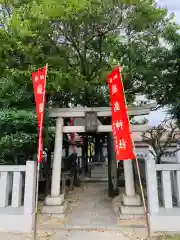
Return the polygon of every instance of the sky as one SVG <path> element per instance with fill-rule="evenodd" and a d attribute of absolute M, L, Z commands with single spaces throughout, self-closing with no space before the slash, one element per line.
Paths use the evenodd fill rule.
<path fill-rule="evenodd" d="M 178 0 L 157 0 L 158 5 L 163 6 L 161 7 L 166 7 L 170 13 L 175 13 L 175 18 L 178 24 L 179 23 L 180 25 L 180 1 Z"/>
<path fill-rule="evenodd" d="M 180 0 L 157 0 L 158 5 L 162 7 L 164 7 L 168 9 L 169 13 L 174 13 L 175 15 L 175 19 L 178 24 L 180 24 Z M 164 119 L 167 114 L 167 110 L 165 109 L 160 109 L 160 110 L 152 112 L 151 113 L 149 117 L 149 125 L 156 125 L 160 123 Z"/>

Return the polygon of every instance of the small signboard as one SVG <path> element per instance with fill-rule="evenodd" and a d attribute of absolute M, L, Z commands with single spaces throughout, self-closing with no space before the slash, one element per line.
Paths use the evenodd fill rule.
<path fill-rule="evenodd" d="M 86 112 L 85 115 L 85 132 L 97 132 L 98 128 L 97 113 L 95 112 Z"/>

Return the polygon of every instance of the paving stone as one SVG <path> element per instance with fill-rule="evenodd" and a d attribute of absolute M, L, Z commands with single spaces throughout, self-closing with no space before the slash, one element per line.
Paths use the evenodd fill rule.
<path fill-rule="evenodd" d="M 77 199 L 76 204 L 75 202 L 71 207 L 72 209 L 67 220 L 67 224 L 76 225 L 85 225 L 89 224 L 94 225 L 105 225 L 103 226 L 112 225 L 116 225 L 117 223 L 116 215 L 113 211 L 112 203 L 112 199 L 108 198 L 108 183 L 107 182 L 103 183 L 86 183 L 84 187 L 82 188 L 81 189 L 78 195 L 78 199 L 77 198 L 77 195 L 74 199 Z M 73 195 L 73 193 L 72 193 L 71 197 L 73 200 Z M 74 193 L 75 196 L 77 193 Z"/>
<path fill-rule="evenodd" d="M 79 240 L 83 239 L 90 240 L 94 239 L 103 240 L 107 240 L 111 239 L 116 240 L 128 240 L 122 233 L 118 232 L 105 232 L 100 230 L 98 231 L 75 231 L 63 232 L 59 232 L 55 235 L 54 240 Z"/>

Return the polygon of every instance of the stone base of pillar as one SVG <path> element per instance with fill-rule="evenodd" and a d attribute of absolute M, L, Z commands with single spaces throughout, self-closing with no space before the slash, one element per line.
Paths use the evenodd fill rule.
<path fill-rule="evenodd" d="M 62 194 L 56 197 L 50 196 L 52 195 L 47 196 L 44 203 L 45 203 L 45 205 L 53 206 L 60 205 L 64 202 L 64 194 Z"/>
<path fill-rule="evenodd" d="M 63 194 L 57 197 L 47 196 L 45 200 L 44 205 L 41 211 L 42 214 L 48 214 L 53 215 L 62 219 L 66 219 L 65 218 L 67 214 L 67 204 L 64 200 L 64 196 Z"/>
<path fill-rule="evenodd" d="M 122 202 L 120 208 L 120 219 L 129 219 L 138 218 L 142 218 L 144 214 L 144 209 L 142 205 L 141 204 L 140 196 L 136 194 L 137 195 L 133 196 L 130 197 L 124 194 L 123 194 L 121 198 Z"/>
<path fill-rule="evenodd" d="M 141 218 L 144 216 L 144 208 L 141 206 L 124 206 L 122 205 L 120 209 L 120 219 L 126 219 Z"/>
<path fill-rule="evenodd" d="M 137 194 L 134 196 L 128 196 L 125 194 L 123 194 L 122 197 L 122 201 L 125 206 L 130 206 L 128 205 L 136 206 L 140 206 L 141 204 L 141 200 L 139 195 Z"/>

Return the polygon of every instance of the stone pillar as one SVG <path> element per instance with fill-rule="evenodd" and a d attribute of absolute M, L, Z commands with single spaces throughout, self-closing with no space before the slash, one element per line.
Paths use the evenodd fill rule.
<path fill-rule="evenodd" d="M 180 163 L 180 143 L 178 141 L 177 145 L 177 149 L 179 149 L 177 152 L 177 162 Z"/>
<path fill-rule="evenodd" d="M 63 136 L 62 127 L 63 129 L 63 118 L 57 118 L 56 123 L 56 131 L 55 140 L 54 157 L 53 162 L 52 177 L 51 192 L 51 196 L 54 197 L 58 197 L 60 194 L 60 190 L 61 172 L 62 154 Z"/>
<path fill-rule="evenodd" d="M 124 169 L 125 185 L 125 192 L 126 196 L 130 197 L 134 197 L 135 195 L 135 189 L 134 180 L 133 171 L 132 164 L 132 160 L 127 160 L 129 161 L 123 161 L 124 165 Z"/>
<path fill-rule="evenodd" d="M 7 207 L 8 205 L 9 194 L 9 190 L 10 184 L 9 185 L 10 180 L 10 176 L 9 172 L 0 172 L 0 190 L 1 188 L 0 193 L 0 207 L 3 208 Z"/>
<path fill-rule="evenodd" d="M 26 163 L 26 167 L 25 184 L 24 202 L 24 213 L 27 214 L 35 214 L 36 208 L 35 196 L 36 192 L 35 193 L 36 185 L 36 175 L 37 169 L 36 162 L 34 161 L 27 161 Z"/>
<path fill-rule="evenodd" d="M 123 161 L 124 166 L 124 170 L 125 186 L 125 194 L 123 194 L 123 201 L 124 205 L 140 205 L 141 201 L 140 200 L 140 196 L 135 193 L 134 176 L 132 162 L 132 160 L 125 160 L 127 161 Z"/>
<path fill-rule="evenodd" d="M 148 212 L 150 215 L 154 213 L 157 213 L 159 209 L 158 191 L 157 178 L 156 165 L 154 157 L 150 151 L 149 153 L 149 157 L 147 161 L 145 161 L 146 173 L 146 184 L 147 188 Z M 148 149 L 152 151 L 152 148 L 150 148 Z"/>
<path fill-rule="evenodd" d="M 123 201 L 124 205 L 140 205 L 140 196 L 135 193 L 134 177 L 132 164 L 132 160 L 125 160 L 127 161 L 123 161 L 124 167 L 125 186 L 125 194 L 123 194 Z"/>
<path fill-rule="evenodd" d="M 13 180 L 12 195 L 12 202 L 11 206 L 17 208 L 21 206 L 22 198 L 22 173 L 20 172 L 14 172 L 13 175 Z"/>
<path fill-rule="evenodd" d="M 58 117 L 56 121 L 56 127 L 55 144 L 54 153 L 52 175 L 51 191 L 51 195 L 46 197 L 45 201 L 45 205 L 43 206 L 42 213 L 47 214 L 51 214 L 60 215 L 60 217 L 64 217 L 65 212 L 66 210 L 66 206 L 64 203 L 64 195 L 60 193 L 61 175 L 62 153 L 63 141 L 63 118 Z"/>
<path fill-rule="evenodd" d="M 123 161 L 124 167 L 125 186 L 125 192 L 126 193 L 122 194 L 122 204 L 120 208 L 121 212 L 120 217 L 122 219 L 127 219 L 131 218 L 135 216 L 138 217 L 142 217 L 143 213 L 144 215 L 144 210 L 141 204 L 140 196 L 135 193 L 134 175 L 133 172 L 132 160 L 125 160 Z"/>
<path fill-rule="evenodd" d="M 180 171 L 178 171 L 174 174 L 176 175 L 174 186 L 175 189 L 174 190 L 176 195 L 177 201 L 177 206 L 180 207 Z M 177 163 L 180 164 L 180 150 L 178 150 L 177 153 Z M 180 144 L 178 141 L 177 145 L 177 149 L 180 149 Z"/>

